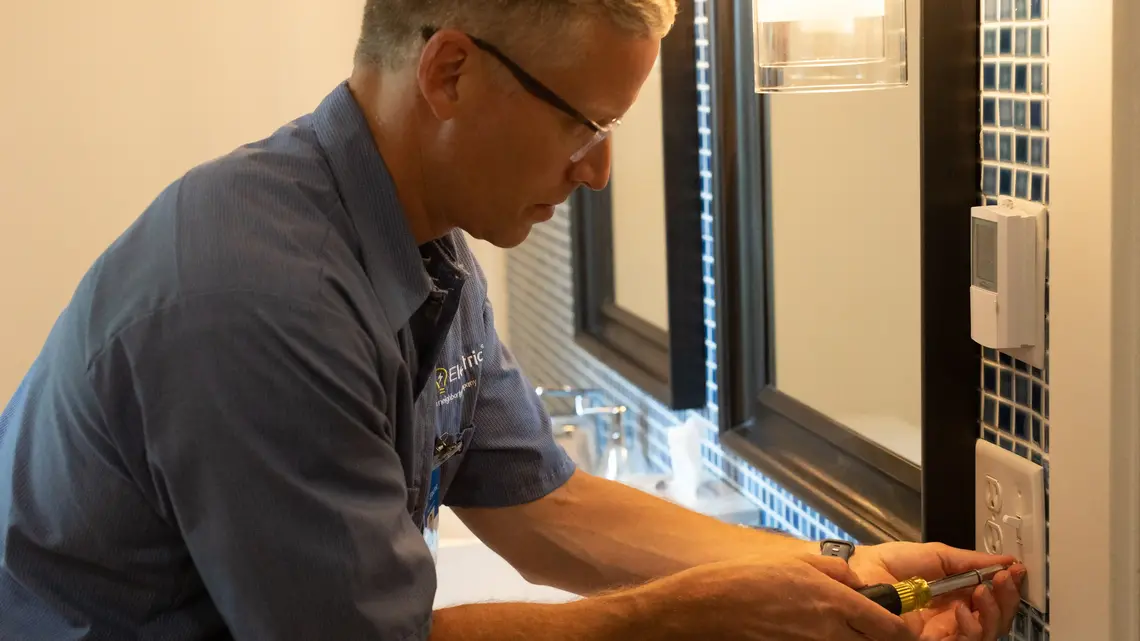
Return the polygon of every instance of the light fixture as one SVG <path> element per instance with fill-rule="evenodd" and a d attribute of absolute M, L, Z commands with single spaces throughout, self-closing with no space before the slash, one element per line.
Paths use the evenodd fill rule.
<path fill-rule="evenodd" d="M 906 0 L 753 0 L 756 78 L 756 92 L 761 93 L 787 93 L 862 90 L 906 86 L 907 80 Z"/>

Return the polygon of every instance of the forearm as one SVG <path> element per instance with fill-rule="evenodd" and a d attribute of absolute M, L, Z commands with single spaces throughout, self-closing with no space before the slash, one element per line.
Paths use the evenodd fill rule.
<path fill-rule="evenodd" d="M 646 599 L 638 589 L 561 604 L 519 603 L 491 603 L 464 605 L 434 611 L 430 641 L 529 641 L 536 638 L 551 641 L 624 641 L 631 638 L 649 638 L 647 626 L 653 626 L 655 617 L 647 616 Z"/>
<path fill-rule="evenodd" d="M 472 520 L 467 512 L 462 513 L 465 521 L 472 521 L 473 529 L 531 581 L 582 594 L 589 594 L 622 586 L 635 585 L 703 564 L 745 557 L 776 557 L 818 553 L 818 546 L 789 536 L 727 524 L 617 483 L 578 472 L 564 487 L 535 503 L 515 509 L 523 511 L 519 517 L 498 518 L 493 509 Z"/>
<path fill-rule="evenodd" d="M 550 520 L 543 522 L 542 534 L 555 548 L 564 551 L 588 568 L 577 576 L 595 576 L 602 580 L 592 589 L 608 589 L 614 586 L 635 584 L 676 573 L 699 565 L 750 556 L 775 557 L 808 553 L 815 549 L 812 544 L 781 534 L 732 525 L 687 509 L 622 484 L 595 477 L 583 477 L 582 482 L 574 484 L 564 496 L 551 496 L 562 504 L 551 507 Z"/>

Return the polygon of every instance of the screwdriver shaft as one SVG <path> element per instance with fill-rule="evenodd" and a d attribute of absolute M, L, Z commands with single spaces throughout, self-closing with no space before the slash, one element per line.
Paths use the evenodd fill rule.
<path fill-rule="evenodd" d="M 931 595 L 935 597 L 962 589 L 979 585 L 990 580 L 1006 567 L 998 565 L 947 577 L 930 583 Z"/>

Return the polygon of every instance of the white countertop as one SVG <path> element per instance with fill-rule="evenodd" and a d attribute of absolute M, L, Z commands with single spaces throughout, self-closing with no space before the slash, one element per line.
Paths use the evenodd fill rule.
<path fill-rule="evenodd" d="M 437 564 L 437 589 L 434 605 L 436 609 L 467 603 L 484 602 L 532 602 L 555 603 L 577 599 L 576 595 L 556 589 L 529 583 L 501 557 L 480 541 L 462 522 L 452 510 L 442 506 L 440 513 L 440 540 Z M 759 508 L 722 481 L 712 479 L 701 486 L 695 502 L 678 499 L 669 487 L 667 474 L 641 474 L 624 479 L 626 484 L 727 522 L 752 525 L 759 521 Z"/>

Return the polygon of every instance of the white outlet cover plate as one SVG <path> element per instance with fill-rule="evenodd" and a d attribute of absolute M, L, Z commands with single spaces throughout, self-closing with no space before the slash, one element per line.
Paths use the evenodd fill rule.
<path fill-rule="evenodd" d="M 976 447 L 975 522 L 976 550 L 989 553 L 1014 556 L 1028 569 L 1022 592 L 1023 598 L 1032 606 L 1043 613 L 1047 610 L 1045 533 L 1046 529 L 1044 470 L 1040 465 L 990 442 L 979 439 Z"/>

